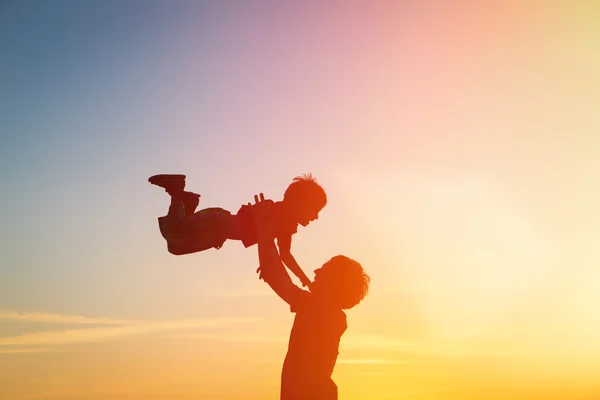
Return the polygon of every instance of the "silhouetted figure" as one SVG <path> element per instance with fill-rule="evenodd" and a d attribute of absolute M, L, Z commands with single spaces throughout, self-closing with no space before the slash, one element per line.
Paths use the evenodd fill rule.
<path fill-rule="evenodd" d="M 351 308 L 358 304 L 367 293 L 370 279 L 359 263 L 345 256 L 339 255 L 332 258 L 315 271 L 315 278 L 309 293 L 293 284 L 278 255 L 274 243 L 274 228 L 272 215 L 274 203 L 270 200 L 266 201 L 261 193 L 261 201 L 255 196 L 256 203 L 253 207 L 258 238 L 258 248 L 261 274 L 260 278 L 265 280 L 280 297 L 290 305 L 291 311 L 296 314 L 290 337 L 288 349 L 282 370 L 280 400 L 338 400 L 337 387 L 331 377 L 337 358 L 340 339 L 347 328 L 346 316 L 343 310 Z"/>
<path fill-rule="evenodd" d="M 150 177 L 148 182 L 163 188 L 171 197 L 171 203 L 167 215 L 158 218 L 160 232 L 167 242 L 168 251 L 175 256 L 199 252 L 212 248 L 219 249 L 226 240 L 240 240 L 246 248 L 257 243 L 256 230 L 250 205 L 243 205 L 235 215 L 225 209 L 216 207 L 204 209 L 196 212 L 200 195 L 185 190 L 185 175 L 174 175 L 164 174 Z M 304 286 L 310 285 L 310 281 L 299 266 L 291 253 L 292 236 L 297 232 L 298 224 L 305 226 L 317 219 L 319 213 L 327 203 L 327 198 L 324 190 L 310 174 L 295 178 L 285 191 L 283 200 L 275 203 L 272 212 L 272 226 L 282 261 L 301 281 Z"/>

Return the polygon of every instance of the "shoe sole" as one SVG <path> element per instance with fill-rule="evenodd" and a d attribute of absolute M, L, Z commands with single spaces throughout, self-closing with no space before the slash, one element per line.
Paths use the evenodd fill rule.
<path fill-rule="evenodd" d="M 165 179 L 174 180 L 178 180 L 185 179 L 187 175 L 179 174 L 158 174 L 160 175 L 155 175 L 150 177 L 148 180 L 151 184 L 156 184 L 156 181 L 164 180 Z"/>

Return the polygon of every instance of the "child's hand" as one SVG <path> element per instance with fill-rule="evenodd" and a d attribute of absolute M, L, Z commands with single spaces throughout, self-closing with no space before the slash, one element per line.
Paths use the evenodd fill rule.
<path fill-rule="evenodd" d="M 256 228 L 258 233 L 267 234 L 268 236 L 272 236 L 271 218 L 270 219 L 271 206 L 274 202 L 271 200 L 265 200 L 263 193 L 260 193 L 260 199 L 258 195 L 254 195 L 255 204 L 248 203 L 248 205 L 252 207 L 253 215 Z"/>
<path fill-rule="evenodd" d="M 310 290 L 312 283 L 306 276 L 301 279 L 301 284 L 302 282 L 303 287 L 307 287 Z"/>

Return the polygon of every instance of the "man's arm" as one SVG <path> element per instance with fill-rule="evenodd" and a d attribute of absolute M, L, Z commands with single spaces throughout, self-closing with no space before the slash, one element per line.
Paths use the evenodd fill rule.
<path fill-rule="evenodd" d="M 277 246 L 279 250 L 279 253 L 281 260 L 285 265 L 293 274 L 299 278 L 303 286 L 310 287 L 311 282 L 299 265 L 291 253 L 291 247 L 292 237 L 290 236 L 277 237 Z"/>

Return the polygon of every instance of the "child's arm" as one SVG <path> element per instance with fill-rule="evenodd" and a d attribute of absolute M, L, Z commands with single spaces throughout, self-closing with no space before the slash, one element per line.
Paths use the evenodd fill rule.
<path fill-rule="evenodd" d="M 266 281 L 274 291 L 285 301 L 292 306 L 298 305 L 308 293 L 298 287 L 293 283 L 282 262 L 276 248 L 270 228 L 268 212 L 268 204 L 261 204 L 264 199 L 261 193 L 261 202 L 258 202 L 256 195 L 255 198 L 257 205 L 254 206 L 254 215 L 257 228 L 258 250 L 260 269 L 260 278 Z"/>
<path fill-rule="evenodd" d="M 295 259 L 291 253 L 291 248 L 292 236 L 286 236 L 280 237 L 277 238 L 277 244 L 281 260 L 285 265 L 293 274 L 299 278 L 301 282 L 304 287 L 310 287 L 311 283 L 312 283 L 298 264 Z"/>

